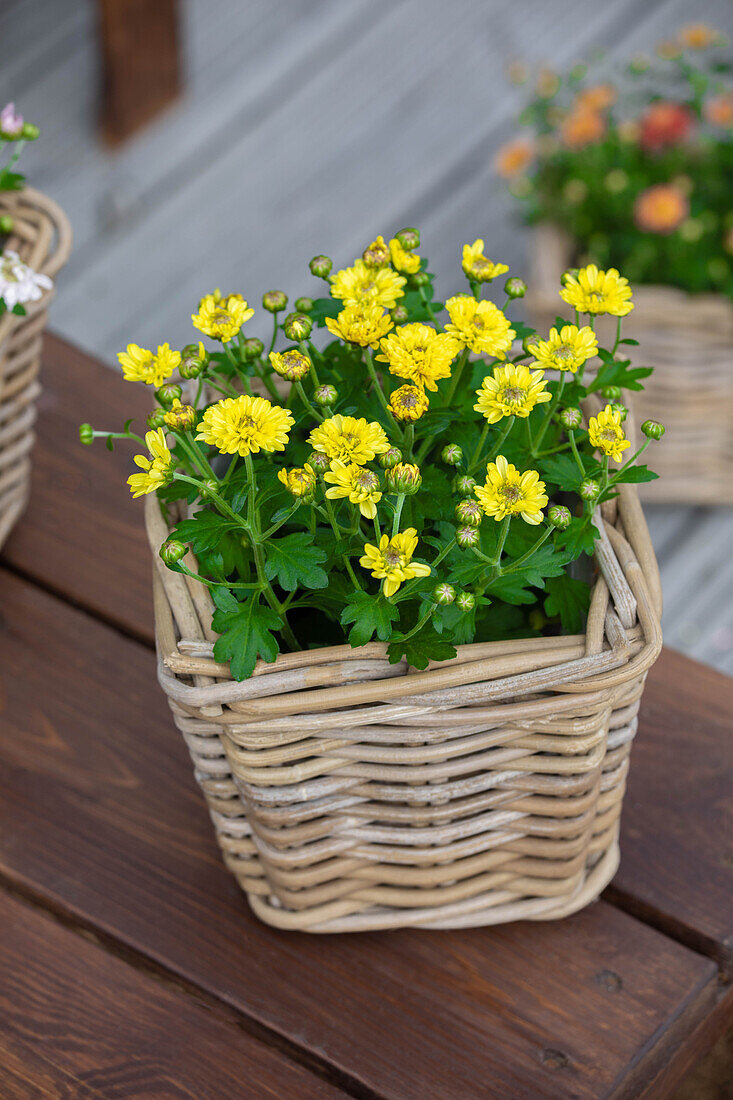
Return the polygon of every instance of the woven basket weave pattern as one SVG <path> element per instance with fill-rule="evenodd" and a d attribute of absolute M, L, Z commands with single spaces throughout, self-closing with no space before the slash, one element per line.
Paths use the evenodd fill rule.
<path fill-rule="evenodd" d="M 168 532 L 156 498 L 147 498 L 146 521 L 155 562 L 154 589 L 159 678 L 194 763 L 195 775 L 206 798 L 224 858 L 262 920 L 282 928 L 331 933 L 418 925 L 426 928 L 469 927 L 524 918 L 551 919 L 575 911 L 600 894 L 618 863 L 618 824 L 644 676 L 661 648 L 659 575 L 635 488 L 624 486 L 619 501 L 605 505 L 596 557 L 599 568 L 585 635 L 460 646 L 457 658 L 420 672 L 387 662 L 384 645 L 373 643 L 356 650 L 342 646 L 281 655 L 273 665 L 259 664 L 251 680 L 234 682 L 227 666 L 213 660 L 212 605 L 204 585 L 166 569 L 156 553 Z"/>
<path fill-rule="evenodd" d="M 657 502 L 704 504 L 733 504 L 733 304 L 721 295 L 708 294 L 690 295 L 678 289 L 661 286 L 634 286 L 635 309 L 624 321 L 624 335 L 639 340 L 639 347 L 627 346 L 623 349 L 634 364 L 654 366 L 654 374 L 644 380 L 644 391 L 632 395 L 638 423 L 649 418 L 661 421 L 667 428 L 665 438 L 655 445 L 653 466 L 660 479 L 640 486 L 642 498 Z M 571 242 L 561 231 L 549 224 L 536 228 L 531 245 L 530 289 L 526 298 L 530 322 L 541 334 L 554 324 L 564 305 L 558 295 L 561 274 L 573 263 Z M 615 337 L 615 319 L 598 318 L 597 329 L 602 346 L 612 347 Z"/>
<path fill-rule="evenodd" d="M 27 303 L 25 317 L 6 312 L 0 319 L 0 547 L 27 503 L 30 483 L 31 450 L 34 442 L 35 403 L 40 393 L 39 375 L 43 332 L 52 292 L 46 292 L 39 301 Z M 68 259 L 71 246 L 71 228 L 63 211 L 46 197 L 31 188 L 16 192 L 0 192 L 0 215 L 12 215 L 14 228 L 5 245 L 18 254 L 36 272 L 54 276 Z"/>

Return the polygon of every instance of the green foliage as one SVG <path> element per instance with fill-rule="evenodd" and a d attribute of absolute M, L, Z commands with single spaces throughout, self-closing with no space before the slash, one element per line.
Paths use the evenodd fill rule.
<path fill-rule="evenodd" d="M 325 588 L 328 584 L 328 577 L 321 564 L 326 561 L 326 553 L 314 545 L 311 535 L 301 532 L 296 532 L 277 539 L 270 539 L 264 544 L 266 556 L 265 565 L 265 574 L 268 580 L 276 579 L 282 589 L 291 592 L 300 587 L 311 589 Z"/>
<path fill-rule="evenodd" d="M 570 634 L 580 633 L 584 630 L 590 603 L 591 590 L 588 583 L 565 574 L 547 579 L 546 585 L 547 595 L 544 601 L 544 611 L 550 617 L 559 616 L 563 630 Z"/>
<path fill-rule="evenodd" d="M 387 641 L 392 633 L 392 624 L 400 617 L 397 607 L 382 595 L 374 596 L 357 589 L 346 598 L 346 606 L 341 615 L 340 621 L 345 626 L 353 624 L 349 633 L 349 642 L 353 648 L 366 644 L 376 635 L 378 640 Z"/>
<path fill-rule="evenodd" d="M 388 647 L 388 655 L 390 663 L 396 663 L 405 658 L 410 666 L 423 671 L 430 661 L 443 661 L 448 660 L 456 656 L 456 648 L 435 631 L 433 626 L 428 624 L 413 636 L 408 638 L 397 636 Z"/>
<path fill-rule="evenodd" d="M 217 661 L 230 662 L 232 674 L 239 681 L 251 676 L 258 657 L 269 663 L 275 660 L 280 650 L 275 633 L 281 626 L 279 616 L 269 607 L 260 605 L 258 593 L 240 604 L 228 590 L 212 589 L 212 595 L 217 609 L 212 620 L 213 629 L 220 635 L 214 646 L 214 655 Z"/>

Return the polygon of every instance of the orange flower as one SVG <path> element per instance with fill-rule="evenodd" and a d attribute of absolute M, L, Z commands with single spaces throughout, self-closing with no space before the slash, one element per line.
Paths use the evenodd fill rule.
<path fill-rule="evenodd" d="M 705 49 L 717 41 L 718 35 L 716 31 L 705 24 L 699 23 L 697 24 L 690 24 L 682 28 L 679 33 L 679 40 L 687 49 Z"/>
<path fill-rule="evenodd" d="M 501 146 L 496 155 L 494 163 L 495 172 L 504 178 L 512 178 L 522 173 L 530 164 L 534 155 L 534 147 L 528 140 L 516 139 Z"/>
<path fill-rule="evenodd" d="M 638 195 L 634 207 L 634 218 L 637 225 L 642 231 L 660 234 L 668 234 L 677 229 L 689 214 L 689 201 L 681 191 L 669 184 L 660 184 L 649 187 Z"/>
<path fill-rule="evenodd" d="M 561 126 L 560 132 L 562 141 L 567 148 L 574 149 L 579 149 L 599 141 L 603 136 L 605 129 L 605 121 L 599 112 L 587 110 L 574 110 L 566 117 Z"/>
<path fill-rule="evenodd" d="M 545 67 L 540 70 L 536 82 L 536 90 L 539 96 L 549 99 L 555 95 L 559 88 L 560 84 L 560 80 L 558 76 L 552 69 Z"/>
<path fill-rule="evenodd" d="M 730 127 L 733 123 L 733 92 L 725 92 L 707 101 L 704 106 L 704 113 L 707 120 L 714 125 L 724 127 Z"/>
<path fill-rule="evenodd" d="M 609 83 L 594 86 L 581 91 L 576 97 L 574 110 L 596 112 L 608 109 L 615 101 L 617 96 L 615 88 Z"/>
<path fill-rule="evenodd" d="M 693 125 L 693 117 L 687 106 L 667 101 L 660 101 L 650 104 L 641 119 L 640 142 L 643 148 L 649 151 L 655 151 L 682 143 L 688 135 Z"/>

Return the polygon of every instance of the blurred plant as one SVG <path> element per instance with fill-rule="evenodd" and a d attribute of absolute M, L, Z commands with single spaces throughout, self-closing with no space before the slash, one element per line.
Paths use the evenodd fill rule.
<path fill-rule="evenodd" d="M 621 69 L 598 81 L 586 65 L 576 66 L 551 80 L 546 69 L 536 79 L 534 97 L 519 119 L 534 131 L 534 137 L 514 139 L 496 153 L 495 171 L 508 180 L 510 191 L 523 205 L 525 222 L 554 221 L 570 234 L 575 244 L 577 262 L 595 261 L 601 266 L 622 268 L 629 280 L 672 285 L 694 292 L 715 290 L 733 296 L 733 207 L 730 200 L 733 175 L 733 70 L 725 37 L 704 24 L 691 24 L 657 47 L 654 57 L 636 56 Z"/>
<path fill-rule="evenodd" d="M 0 112 L 0 160 L 7 154 L 7 162 L 0 166 L 0 190 L 20 190 L 25 182 L 25 178 L 14 170 L 27 141 L 34 141 L 39 135 L 38 127 L 25 121 L 22 115 L 16 111 L 14 102 L 9 102 Z"/>

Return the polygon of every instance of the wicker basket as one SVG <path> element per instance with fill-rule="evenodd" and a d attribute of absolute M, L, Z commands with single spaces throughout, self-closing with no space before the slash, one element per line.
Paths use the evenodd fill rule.
<path fill-rule="evenodd" d="M 661 649 L 659 574 L 635 487 L 622 485 L 620 498 L 605 505 L 596 557 L 598 571 L 585 635 L 465 645 L 454 659 L 420 672 L 387 662 L 384 645 L 340 646 L 281 655 L 273 664 L 259 663 L 252 678 L 239 683 L 213 658 L 212 605 L 205 585 L 167 570 L 156 553 L 169 532 L 155 496 L 147 498 L 146 521 L 154 562 L 154 593 L 159 679 L 192 757 L 225 860 L 261 920 L 283 929 L 335 932 L 418 926 L 436 929 L 565 916 L 594 900 L 612 877 L 618 864 L 618 828 L 630 747 L 646 673 Z"/>
<path fill-rule="evenodd" d="M 639 347 L 624 348 L 636 365 L 652 365 L 656 372 L 645 381 L 645 391 L 632 395 L 638 422 L 651 417 L 664 423 L 668 433 L 654 448 L 653 467 L 660 475 L 659 480 L 641 485 L 642 498 L 654 502 L 705 504 L 733 504 L 733 304 L 721 295 L 691 295 L 677 289 L 663 286 L 634 287 L 635 310 L 624 321 L 624 334 L 639 341 Z M 561 274 L 574 262 L 570 239 L 553 225 L 537 226 L 530 248 L 530 288 L 526 299 L 530 322 L 540 332 L 548 330 L 564 305 L 558 295 Z M 601 345 L 612 346 L 615 338 L 615 319 L 600 318 L 597 327 Z"/>
<path fill-rule="evenodd" d="M 48 291 L 39 301 L 27 303 L 25 317 L 6 312 L 0 319 L 0 547 L 27 503 L 30 484 L 30 454 L 34 440 L 33 426 L 36 414 L 35 402 L 40 392 L 39 377 L 42 339 L 48 306 L 54 292 Z M 28 188 L 18 192 L 0 192 L 0 214 L 13 216 L 14 229 L 6 244 L 37 272 L 54 276 L 68 259 L 71 246 L 71 227 L 65 214 L 54 202 L 35 190 Z"/>

